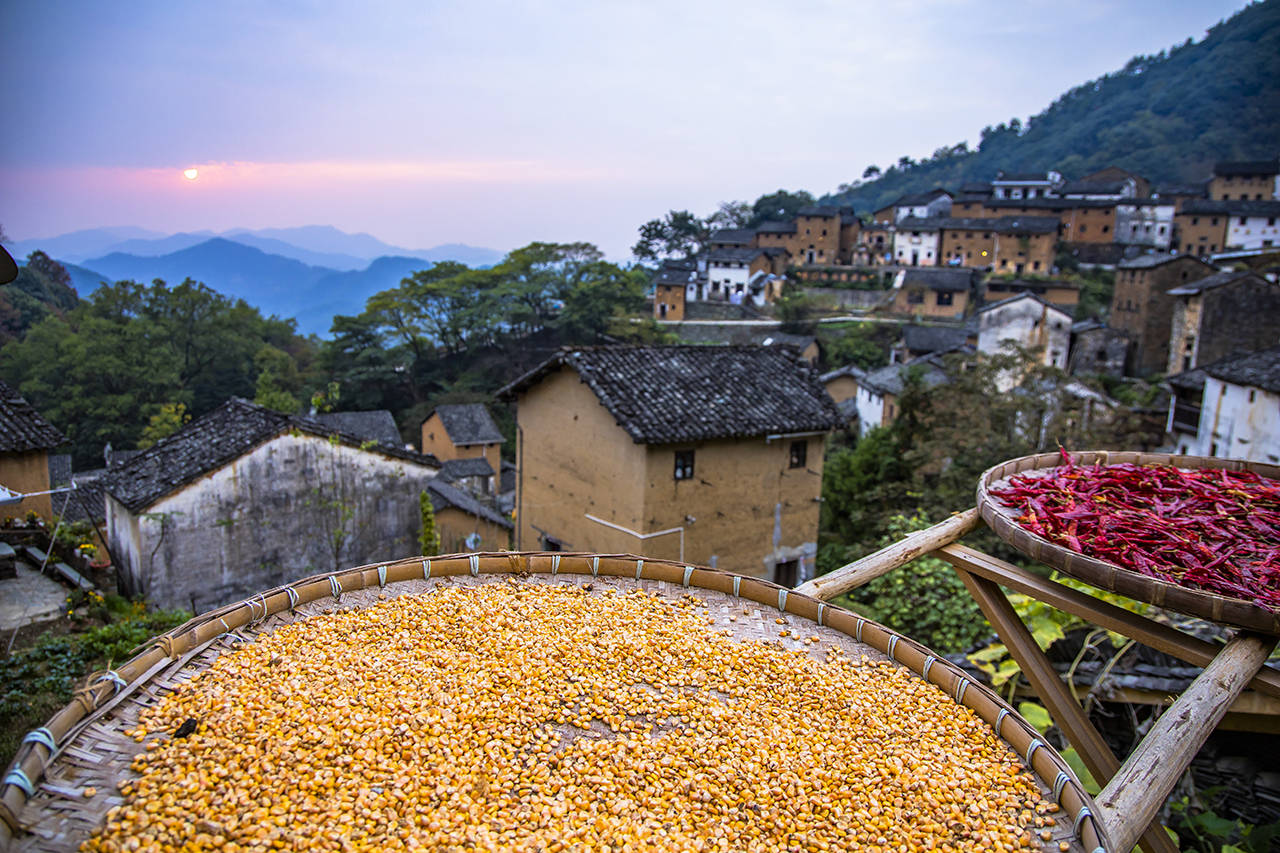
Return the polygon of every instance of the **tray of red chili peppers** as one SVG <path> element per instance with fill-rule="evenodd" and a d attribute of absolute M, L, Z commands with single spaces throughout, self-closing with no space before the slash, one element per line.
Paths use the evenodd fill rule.
<path fill-rule="evenodd" d="M 1095 451 L 1071 453 L 1065 451 L 1017 458 L 991 468 L 980 479 L 977 495 L 981 516 L 1002 539 L 1034 559 L 1095 586 L 1176 611 L 1240 627 L 1280 634 L 1280 466 L 1224 459 L 1152 453 Z"/>

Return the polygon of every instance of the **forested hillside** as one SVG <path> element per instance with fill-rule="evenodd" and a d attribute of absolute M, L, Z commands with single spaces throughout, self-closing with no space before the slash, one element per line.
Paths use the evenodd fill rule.
<path fill-rule="evenodd" d="M 1150 56 L 1135 56 L 1120 70 L 1074 88 L 1024 124 L 1017 120 L 983 129 L 976 150 L 964 143 L 938 148 L 929 159 L 917 162 L 904 157 L 878 175 L 873 166 L 860 180 L 843 186 L 824 201 L 853 204 L 859 212 L 874 210 L 904 194 L 942 186 L 953 190 L 966 181 L 990 181 L 1000 169 L 1017 172 L 1057 169 L 1071 179 L 1111 165 L 1131 170 L 1159 183 L 1184 183 L 1206 179 L 1214 161 L 1233 159 L 1266 159 L 1280 154 L 1280 0 L 1270 0 L 1250 6 L 1211 29 L 1202 41 L 1185 43 Z"/>

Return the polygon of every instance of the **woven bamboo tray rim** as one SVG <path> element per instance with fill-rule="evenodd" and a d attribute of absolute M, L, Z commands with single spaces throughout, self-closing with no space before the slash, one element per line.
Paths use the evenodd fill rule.
<path fill-rule="evenodd" d="M 493 552 L 425 558 L 418 557 L 314 575 L 203 614 L 143 645 L 135 656 L 113 671 L 92 674 L 70 703 L 24 740 L 6 774 L 0 794 L 0 838 L 24 849 L 74 850 L 80 841 L 70 836 L 99 826 L 107 808 L 103 795 L 87 800 L 45 778 L 61 761 L 85 768 L 105 760 L 92 749 L 114 750 L 126 770 L 137 744 L 79 743 L 87 733 L 107 727 L 113 733 L 127 725 L 118 718 L 123 705 L 134 703 L 140 708 L 159 702 L 174 686 L 178 675 L 204 657 L 204 666 L 242 642 L 273 617 L 286 617 L 310 602 L 342 602 L 342 595 L 412 581 L 437 583 L 452 578 L 496 579 L 508 575 L 551 578 L 568 575 L 652 582 L 730 596 L 811 621 L 865 645 L 932 684 L 985 721 L 1019 757 L 1062 810 L 1064 838 L 1074 851 L 1104 852 L 1110 849 L 1104 827 L 1093 817 L 1094 803 L 1063 759 L 1017 711 L 955 665 L 915 641 L 849 611 L 766 581 L 693 564 L 618 554 L 527 552 Z M 35 838 L 24 831 L 53 811 L 68 829 L 54 837 Z"/>
<path fill-rule="evenodd" d="M 977 503 L 983 519 L 1001 539 L 1035 560 L 1094 586 L 1167 609 L 1229 625 L 1280 635 L 1280 614 L 1246 601 L 1146 576 L 1106 561 L 1078 553 L 1025 529 L 1014 520 L 1016 511 L 1004 505 L 989 492 L 997 483 L 1015 475 L 1046 472 L 1061 465 L 1061 454 L 1053 452 L 1025 456 L 1006 461 L 989 469 L 981 476 L 977 489 Z M 1235 471 L 1248 471 L 1280 481 L 1280 466 L 1242 460 L 1175 454 L 1128 451 L 1079 451 L 1071 454 L 1079 466 L 1126 464 L 1145 466 L 1166 465 L 1187 469 L 1202 468 Z"/>

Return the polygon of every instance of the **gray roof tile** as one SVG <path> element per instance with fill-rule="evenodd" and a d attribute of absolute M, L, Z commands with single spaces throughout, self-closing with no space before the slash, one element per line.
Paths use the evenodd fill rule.
<path fill-rule="evenodd" d="M 106 491 L 132 512 L 138 512 L 202 476 L 216 470 L 284 432 L 295 429 L 301 432 L 326 438 L 335 437 L 348 446 L 361 447 L 363 438 L 336 430 L 308 418 L 282 414 L 240 398 L 232 399 L 109 472 L 104 479 Z M 436 468 L 441 464 L 434 457 L 379 444 L 369 451 Z"/>
<path fill-rule="evenodd" d="M 486 520 L 510 530 L 515 526 L 510 520 L 485 505 L 465 491 L 440 480 L 437 476 L 428 483 L 427 491 L 432 504 L 433 511 L 437 512 L 450 507 L 458 509 L 466 513 Z"/>
<path fill-rule="evenodd" d="M 1280 347 L 1274 347 L 1269 349 L 1240 356 L 1228 358 L 1203 367 L 1204 371 L 1214 378 L 1237 385 L 1257 388 L 1275 393 L 1280 393 Z"/>
<path fill-rule="evenodd" d="M 436 406 L 434 413 L 438 415 L 451 441 L 456 445 L 495 443 L 502 443 L 505 439 L 482 403 L 454 404 Z"/>
<path fill-rule="evenodd" d="M 63 444 L 66 440 L 62 433 L 48 421 L 12 387 L 0 380 L 0 452 L 18 453 L 35 450 L 48 450 Z"/>
<path fill-rule="evenodd" d="M 388 410 L 369 410 L 315 414 L 314 420 L 330 428 L 368 440 L 377 441 L 389 446 L 399 448 L 405 444 L 396 425 L 394 418 Z"/>
<path fill-rule="evenodd" d="M 723 438 L 753 437 L 777 433 L 824 432 L 842 425 L 843 420 L 812 367 L 788 347 L 720 346 L 619 346 L 564 350 L 498 392 L 509 399 L 537 384 L 542 377 L 563 366 L 574 369 L 618 423 L 636 443 L 663 444 Z"/>

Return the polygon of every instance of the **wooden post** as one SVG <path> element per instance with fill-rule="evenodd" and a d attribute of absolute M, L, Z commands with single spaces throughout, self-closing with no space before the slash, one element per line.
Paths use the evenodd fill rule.
<path fill-rule="evenodd" d="M 1099 815 L 1110 834 L 1116 850 L 1128 850 L 1148 823 L 1156 814 L 1182 773 L 1254 673 L 1262 666 L 1277 643 L 1277 637 L 1243 631 L 1231 640 L 1179 698 L 1160 717 L 1132 754 L 1095 800 L 1099 808 Z"/>
<path fill-rule="evenodd" d="M 1078 752 L 1094 778 L 1103 784 L 1119 770 L 1120 763 L 1085 714 L 1015 611 L 1001 589 L 994 582 L 968 573 L 962 560 L 949 558 L 964 583 L 1047 709 L 1055 723 Z M 1138 831 L 1142 848 L 1148 853 L 1177 853 L 1177 849 L 1159 822 Z M 1132 848 L 1133 838 L 1126 847 L 1114 843 L 1107 848 L 1115 853 L 1125 853 Z M 1110 835 L 1110 826 L 1102 820 L 1100 834 Z"/>
<path fill-rule="evenodd" d="M 977 507 L 951 517 L 922 531 L 917 531 L 874 553 L 796 587 L 796 592 L 825 600 L 862 585 L 921 556 L 957 540 L 977 527 L 982 522 Z"/>
<path fill-rule="evenodd" d="M 937 555 L 975 575 L 991 580 L 1003 587 L 1026 595 L 1198 667 L 1208 666 L 1221 651 L 1222 647 L 1153 621 L 1082 592 L 1052 581 L 959 543 L 954 543 L 940 548 Z M 1280 671 L 1272 667 L 1262 667 L 1253 677 L 1247 687 L 1268 696 L 1280 698 Z"/>

